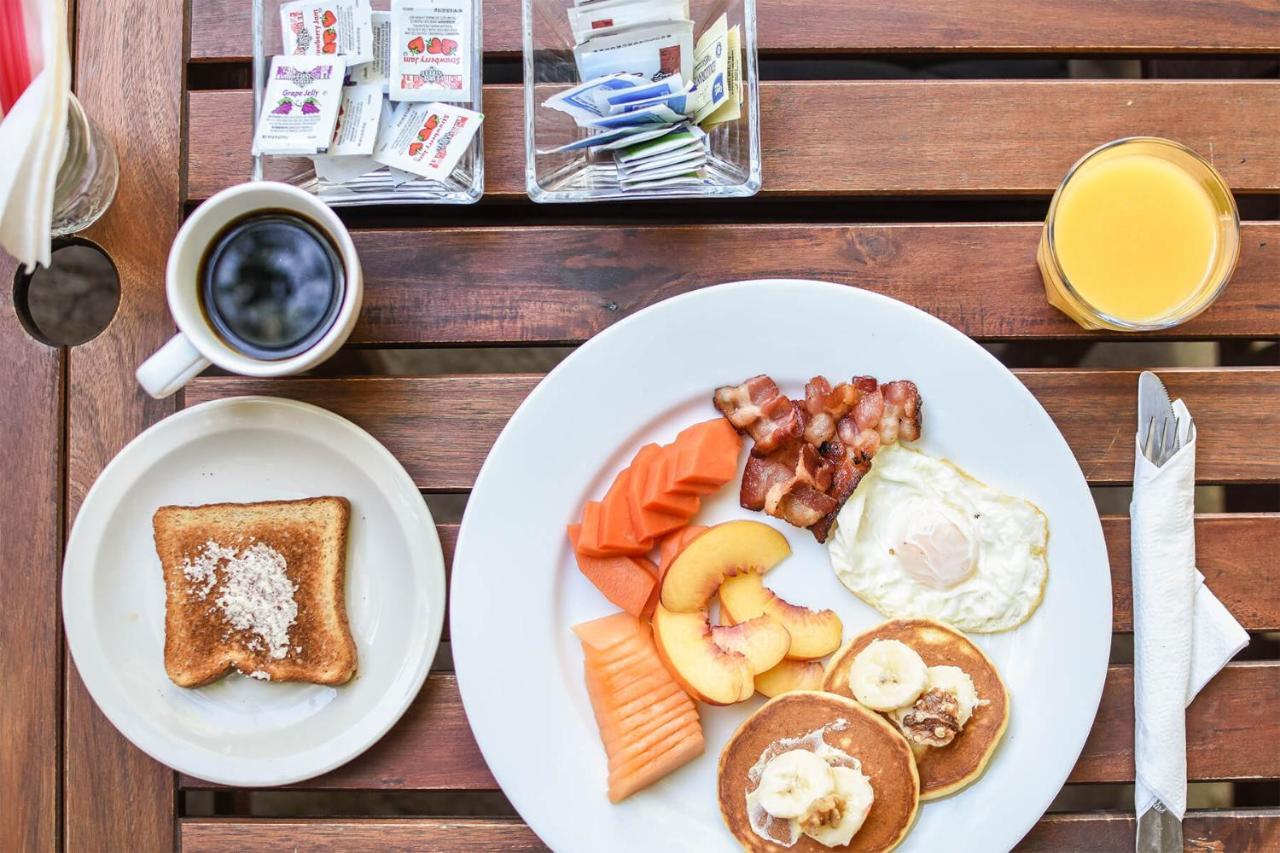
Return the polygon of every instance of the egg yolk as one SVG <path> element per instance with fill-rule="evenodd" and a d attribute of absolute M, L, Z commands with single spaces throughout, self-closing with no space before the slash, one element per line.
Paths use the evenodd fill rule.
<path fill-rule="evenodd" d="M 976 569 L 976 550 L 970 536 L 952 520 L 935 516 L 903 538 L 895 550 L 901 566 L 911 578 L 922 585 L 941 590 L 952 588 L 970 577 Z"/>

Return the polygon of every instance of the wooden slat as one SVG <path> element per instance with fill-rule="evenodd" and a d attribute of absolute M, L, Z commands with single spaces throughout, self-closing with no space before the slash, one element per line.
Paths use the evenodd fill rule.
<path fill-rule="evenodd" d="M 526 825 L 512 820 L 424 819 L 264 820 L 202 818 L 183 820 L 180 827 L 182 847 L 186 853 L 236 853 L 244 851 L 300 848 L 319 852 L 358 849 L 393 849 L 406 851 L 539 851 L 546 849 Z M 1125 849 L 1132 845 L 1136 827 L 1133 816 L 1113 813 L 1048 814 L 1016 848 L 1022 853 Z M 1273 809 L 1189 812 L 1182 825 L 1188 849 L 1210 851 L 1268 850 L 1280 847 L 1280 813 Z"/>
<path fill-rule="evenodd" d="M 1280 123 L 1280 81 L 894 81 L 765 82 L 760 85 L 764 195 L 975 194 L 1049 194 L 1073 162 L 1093 146 L 1121 136 L 1144 134 L 1176 138 L 1210 157 L 1236 192 L 1280 190 L 1280 146 L 1275 145 L 1274 130 Z M 197 199 L 249 177 L 252 110 L 250 91 L 196 91 L 189 94 L 189 198 Z M 486 196 L 524 198 L 523 92 L 517 85 L 485 86 Z M 770 130 L 794 114 L 806 117 L 801 137 Z M 272 162 L 266 173 L 278 175 L 288 164 Z"/>
<path fill-rule="evenodd" d="M 431 490 L 469 489 L 493 441 L 514 410 L 542 377 L 534 375 L 478 375 L 419 378 L 252 380 L 235 377 L 200 378 L 187 387 L 187 404 L 220 397 L 254 393 L 290 397 L 326 407 L 362 425 L 390 449 L 421 488 Z M 1173 369 L 1160 372 L 1173 396 L 1184 398 L 1199 427 L 1197 477 L 1203 483 L 1275 482 L 1280 479 L 1280 369 Z M 1017 370 L 1013 371 L 1041 401 L 1071 446 L 1087 479 L 1094 484 L 1131 483 L 1136 423 L 1136 370 Z"/>
<path fill-rule="evenodd" d="M 70 351 L 68 358 L 67 445 L 67 519 L 73 519 L 84 496 L 104 466 L 140 431 L 175 410 L 173 401 L 153 402 L 132 379 L 133 370 L 173 332 L 164 296 L 164 271 L 169 245 L 179 225 L 183 193 L 182 154 L 185 14 L 169 0 L 81 0 L 76 6 L 78 39 L 76 47 L 77 93 L 86 110 L 113 145 L 119 160 L 119 185 L 112 207 L 86 235 L 100 244 L 118 268 L 121 295 L 115 318 L 99 337 Z M 175 774 L 131 745 L 97 709 L 67 654 L 66 662 L 64 786 L 63 793 L 64 844 L 67 850 L 161 850 L 175 847 Z"/>
<path fill-rule="evenodd" d="M 468 727 L 453 675 L 432 674 L 425 689 L 393 730 L 368 752 L 334 772 L 296 786 L 309 789 L 489 789 L 496 786 Z M 1280 778 L 1280 751 L 1261 747 L 1280 739 L 1280 719 L 1271 709 L 1280 699 L 1280 663 L 1241 663 L 1228 665 L 1191 704 L 1187 715 L 1188 778 L 1195 780 Z M 1131 782 L 1134 777 L 1132 666 L 1111 666 L 1095 724 L 1069 782 Z M 207 783 L 185 777 L 180 781 L 184 787 L 210 787 Z"/>
<path fill-rule="evenodd" d="M 1064 851 L 1078 851 L 1127 850 L 1132 848 L 1136 832 L 1136 820 L 1132 815 L 1111 813 L 1057 814 L 1045 816 L 1016 849 L 1021 853 L 1060 853 Z M 1223 811 L 1188 812 L 1183 822 L 1184 845 L 1187 851 L 1259 851 L 1280 849 L 1280 809 L 1236 809 Z"/>
<path fill-rule="evenodd" d="M 1000 0 L 770 0 L 762 0 L 757 11 L 761 52 L 896 52 L 1179 53 L 1210 51 L 1240 53 L 1280 49 L 1280 11 L 1269 0 L 1238 0 L 1223 2 L 1180 0 L 1176 14 L 1170 14 L 1166 0 L 1132 0 L 1123 4 L 1104 0 L 1029 0 L 1013 4 Z M 251 55 L 251 5 L 240 0 L 193 0 L 190 55 L 193 60 L 214 61 L 245 60 Z M 519 0 L 491 0 L 484 5 L 484 47 L 488 55 L 514 55 L 522 50 Z M 268 0 L 264 41 L 269 53 L 277 51 L 280 40 L 276 0 Z"/>
<path fill-rule="evenodd" d="M 1195 523 L 1197 563 L 1209 587 L 1247 631 L 1280 631 L 1280 562 L 1274 556 L 1280 552 L 1280 515 L 1271 514 L 1198 515 Z M 1129 521 L 1128 517 L 1104 517 L 1102 522 L 1112 569 L 1114 631 L 1127 633 L 1133 631 Z"/>
<path fill-rule="evenodd" d="M 315 853 L 343 853 L 354 850 L 381 850 L 483 853 L 506 853 L 510 851 L 542 851 L 547 849 L 524 823 L 516 820 L 474 819 L 461 818 L 309 820 L 279 820 L 205 819 L 184 819 L 179 826 L 183 853 L 228 853 L 244 851 L 306 850 Z"/>
<path fill-rule="evenodd" d="M 1280 718 L 1271 709 L 1271 704 L 1280 700 L 1280 662 L 1228 664 L 1199 694 L 1187 711 L 1187 748 L 1188 778 L 1194 780 L 1248 780 L 1280 777 L 1280 750 L 1259 749 L 1259 745 L 1280 737 Z M 1134 731 L 1132 666 L 1110 666 L 1095 724 L 1068 782 L 1131 782 L 1134 778 L 1133 735 Z"/>
<path fill-rule="evenodd" d="M 1090 335 L 1047 303 L 1034 257 L 1042 226 L 1028 223 L 996 225 L 717 225 L 654 227 L 585 226 L 353 230 L 366 284 L 365 302 L 352 341 L 365 345 L 535 343 L 581 342 L 628 315 L 669 297 L 725 281 L 759 278 L 802 278 L 844 283 L 883 293 L 921 308 L 975 338 L 998 340 Z M 1269 337 L 1280 333 L 1277 298 L 1280 293 L 1280 222 L 1244 224 L 1241 261 L 1229 287 L 1208 312 L 1167 334 L 1179 337 Z"/>
<path fill-rule="evenodd" d="M 451 674 L 432 673 L 413 703 L 395 727 L 364 754 L 337 770 L 292 787 L 308 789 L 388 789 L 492 790 L 496 784 L 483 759 L 465 716 L 455 677 Z M 187 788 L 220 787 L 188 776 L 181 776 L 180 785 Z"/>
<path fill-rule="evenodd" d="M 6 792 L 0 823 L 0 850 L 50 850 L 59 848 L 58 802 L 61 754 L 57 728 L 60 713 L 62 637 L 58 603 L 62 529 L 62 468 L 64 409 L 64 353 L 29 338 L 11 308 L 0 310 L 0 446 L 6 487 L 0 491 L 0 594 L 5 613 L 0 619 L 0 671 L 7 673 L 9 686 L 0 705 L 0 791 Z M 0 281 L 11 286 L 17 263 L 0 251 Z"/>

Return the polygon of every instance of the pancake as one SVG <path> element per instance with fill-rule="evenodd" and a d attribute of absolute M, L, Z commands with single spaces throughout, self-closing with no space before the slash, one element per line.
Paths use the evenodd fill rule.
<path fill-rule="evenodd" d="M 980 649 L 961 633 L 942 623 L 925 619 L 891 620 L 855 637 L 833 656 L 824 676 L 824 690 L 844 696 L 852 697 L 848 682 L 849 667 L 858 653 L 875 639 L 899 640 L 916 651 L 928 666 L 952 665 L 962 669 L 971 677 L 982 704 L 973 709 L 971 718 L 948 746 L 917 750 L 916 761 L 921 785 L 921 800 L 932 800 L 958 791 L 980 776 L 1002 738 L 1009 722 L 1009 695 L 996 668 Z"/>
<path fill-rule="evenodd" d="M 877 853 L 894 849 L 910 830 L 918 809 L 918 779 L 911 751 L 905 739 L 881 717 L 849 699 L 819 692 L 795 691 L 774 698 L 745 720 L 726 744 L 719 759 L 718 790 L 720 808 L 727 827 L 746 850 L 775 853 L 826 853 L 833 850 Z M 767 748 L 782 738 L 799 738 L 842 719 L 848 721 L 848 726 L 820 734 L 827 744 L 859 760 L 876 797 L 864 823 L 846 847 L 828 847 L 803 834 L 791 848 L 767 841 L 752 830 L 746 803 L 747 792 L 753 787 L 747 774 Z"/>

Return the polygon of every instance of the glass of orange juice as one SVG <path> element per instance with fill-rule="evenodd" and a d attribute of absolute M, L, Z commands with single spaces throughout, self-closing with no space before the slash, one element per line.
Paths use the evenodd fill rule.
<path fill-rule="evenodd" d="M 1049 302 L 1085 328 L 1142 331 L 1163 329 L 1182 323 L 1206 309 L 1226 285 L 1237 263 L 1240 244 L 1238 211 L 1229 187 L 1209 162 L 1179 143 L 1155 137 L 1130 137 L 1104 144 L 1085 155 L 1073 166 L 1051 200 L 1037 255 Z"/>

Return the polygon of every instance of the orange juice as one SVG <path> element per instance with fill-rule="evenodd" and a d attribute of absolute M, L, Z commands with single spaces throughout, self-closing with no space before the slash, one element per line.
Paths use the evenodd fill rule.
<path fill-rule="evenodd" d="M 1109 144 L 1090 153 L 1076 165 L 1054 197 L 1042 241 L 1039 259 L 1050 301 L 1086 328 L 1148 329 L 1169 327 L 1206 308 L 1233 270 L 1238 252 L 1238 223 L 1231 193 L 1211 166 L 1183 147 L 1164 140 L 1137 138 Z"/>

